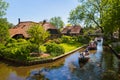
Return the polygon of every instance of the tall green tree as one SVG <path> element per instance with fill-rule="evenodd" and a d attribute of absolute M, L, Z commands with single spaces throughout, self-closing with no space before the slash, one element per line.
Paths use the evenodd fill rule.
<path fill-rule="evenodd" d="M 57 27 L 59 29 L 60 29 L 64 26 L 64 22 L 62 21 L 61 17 L 54 17 L 50 19 L 50 23 Z"/>
<path fill-rule="evenodd" d="M 5 10 L 6 11 L 8 7 L 8 3 L 3 0 L 0 0 L 0 18 L 1 18 L 6 14 Z"/>
<path fill-rule="evenodd" d="M 109 35 L 110 33 L 112 37 L 113 32 L 118 31 L 119 31 L 119 40 L 120 38 L 120 13 L 119 15 L 120 11 L 120 0 L 109 0 L 108 9 L 105 11 L 104 12 L 103 19 L 104 17 L 102 26 L 104 27 L 105 33 Z"/>
<path fill-rule="evenodd" d="M 5 43 L 9 37 L 9 35 L 8 26 L 9 26 L 6 18 L 0 18 L 0 43 L 5 44 Z"/>
<path fill-rule="evenodd" d="M 6 18 L 4 18 L 2 17 L 6 14 L 5 10 L 6 11 L 8 7 L 8 2 L 7 4 L 4 0 L 0 0 L 0 43 L 5 44 L 5 43 L 9 36 L 8 27 L 8 23 Z"/>
<path fill-rule="evenodd" d="M 69 22 L 72 24 L 80 24 L 78 23 L 82 22 L 86 25 L 88 26 L 92 25 L 96 25 L 97 27 L 101 28 L 101 29 L 103 33 L 102 23 L 103 17 L 103 13 L 106 9 L 108 1 L 109 0 L 79 0 L 80 4 L 81 5 L 78 5 L 75 9 L 70 12 Z"/>
<path fill-rule="evenodd" d="M 46 31 L 45 31 L 44 27 L 39 25 L 40 24 L 33 24 L 28 31 L 27 31 L 30 36 L 30 37 L 37 46 L 38 44 L 38 49 L 40 54 L 39 46 L 40 48 L 40 45 L 42 45 L 46 39 L 47 38 L 48 38 L 50 34 Z"/>

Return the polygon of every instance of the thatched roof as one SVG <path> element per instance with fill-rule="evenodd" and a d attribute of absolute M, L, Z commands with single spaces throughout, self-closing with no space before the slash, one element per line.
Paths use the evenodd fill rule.
<path fill-rule="evenodd" d="M 76 25 L 74 26 L 67 26 L 60 32 L 63 34 L 67 34 L 69 31 L 69 34 L 79 34 L 81 30 L 81 26 Z"/>
<path fill-rule="evenodd" d="M 43 23 L 41 22 L 39 23 L 30 21 L 26 21 L 24 22 L 20 22 L 14 27 L 10 29 L 9 30 L 10 36 L 12 37 L 18 34 L 22 34 L 25 38 L 28 38 L 29 37 L 27 33 L 27 30 L 31 27 L 32 27 L 33 24 L 38 24 L 42 26 L 43 26 L 46 31 L 50 29 L 51 31 L 52 29 L 57 31 L 57 28 L 48 22 Z"/>

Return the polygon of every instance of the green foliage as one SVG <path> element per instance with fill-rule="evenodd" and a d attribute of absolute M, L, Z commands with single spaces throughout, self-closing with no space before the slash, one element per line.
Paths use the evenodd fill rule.
<path fill-rule="evenodd" d="M 8 25 L 9 29 L 14 27 L 15 25 L 11 23 L 8 23 Z"/>
<path fill-rule="evenodd" d="M 86 27 L 88 28 L 84 28 L 84 36 L 88 36 L 90 34 L 94 34 L 95 32 L 98 28 L 96 29 L 92 27 Z"/>
<path fill-rule="evenodd" d="M 76 36 L 72 36 L 74 37 L 68 36 L 63 35 L 61 38 L 62 42 L 62 43 L 75 44 L 77 42 L 79 42 L 78 39 L 80 37 Z"/>
<path fill-rule="evenodd" d="M 28 48 L 27 50 L 27 46 L 23 45 L 25 46 L 16 47 L 12 47 L 6 48 L 4 50 L 4 56 L 5 58 L 9 58 L 18 60 L 22 61 L 23 60 L 27 60 L 27 56 L 28 57 L 30 52 Z"/>
<path fill-rule="evenodd" d="M 17 39 L 17 42 L 23 42 L 27 43 L 28 42 L 24 39 Z"/>
<path fill-rule="evenodd" d="M 81 6 L 77 6 L 74 10 L 71 10 L 70 14 L 68 15 L 70 15 L 68 19 L 69 19 L 68 23 L 69 22 L 73 25 L 78 25 L 81 21 L 82 20 L 79 20 L 84 18 L 84 14 L 83 10 L 84 12 L 83 8 L 85 8 Z M 80 12 L 80 10 L 81 10 L 81 11 Z"/>
<path fill-rule="evenodd" d="M 11 40 L 7 42 L 6 47 L 20 47 L 21 46 L 30 44 L 30 43 L 26 41 L 24 42 L 17 42 L 17 40 L 13 39 L 9 39 Z M 12 40 L 13 40 L 13 41 L 12 42 Z"/>
<path fill-rule="evenodd" d="M 37 52 L 38 54 L 39 50 L 38 45 L 36 44 L 30 44 L 29 43 L 28 48 L 30 51 L 31 52 Z"/>
<path fill-rule="evenodd" d="M 83 24 L 84 22 L 84 25 L 88 26 L 92 25 L 93 26 L 94 25 L 98 27 L 103 31 L 102 24 L 101 26 L 102 22 L 103 18 L 104 20 L 103 15 L 104 13 L 102 12 L 106 11 L 106 10 L 108 6 L 107 5 L 107 1 L 109 0 L 79 0 L 81 4 L 77 6 L 73 11 L 72 9 L 70 13 L 69 22 L 72 24 L 78 24 L 82 22 Z"/>
<path fill-rule="evenodd" d="M 0 18 L 6 14 L 5 11 L 6 11 L 8 7 L 8 3 L 3 0 L 0 0 Z"/>
<path fill-rule="evenodd" d="M 1 44 L 5 44 L 7 39 L 8 39 L 9 35 L 8 29 L 9 23 L 8 23 L 6 18 L 2 18 L 6 13 L 5 14 L 6 9 L 7 11 L 8 3 L 7 4 L 4 0 L 0 0 L 0 44 L 3 43 Z"/>
<path fill-rule="evenodd" d="M 7 43 L 16 43 L 18 41 L 16 39 L 12 38 L 11 38 L 7 40 Z"/>
<path fill-rule="evenodd" d="M 84 44 L 89 43 L 90 39 L 88 36 L 80 36 L 74 37 L 66 36 L 62 36 L 61 38 L 63 43 L 75 44 L 77 42 L 82 43 L 86 43 Z"/>
<path fill-rule="evenodd" d="M 89 43 L 90 39 L 88 36 L 78 36 L 78 42 L 82 43 L 87 44 Z"/>
<path fill-rule="evenodd" d="M 69 43 L 71 41 L 72 37 L 71 36 L 67 36 L 63 35 L 61 38 L 61 39 L 63 43 Z"/>
<path fill-rule="evenodd" d="M 120 28 L 120 14 L 119 16 L 120 10 L 120 1 L 118 0 L 114 0 L 116 1 L 112 0 L 107 1 L 109 2 L 108 6 L 109 6 L 107 10 L 105 11 L 104 12 L 103 18 L 104 18 L 102 26 L 104 27 L 105 33 L 107 35 L 112 35 L 113 33 L 114 32 L 119 30 Z M 119 35 L 120 37 L 120 32 Z"/>
<path fill-rule="evenodd" d="M 54 17 L 50 19 L 50 23 L 51 23 L 59 29 L 60 29 L 64 26 L 64 22 L 62 21 L 60 17 Z"/>
<path fill-rule="evenodd" d="M 45 45 L 41 45 L 40 48 L 42 52 L 46 52 L 46 46 Z"/>
<path fill-rule="evenodd" d="M 29 47 L 30 43 L 23 39 L 18 40 L 18 43 L 17 40 L 11 38 L 11 39 L 8 40 L 6 46 L 3 45 L 5 44 L 0 44 L 1 48 L 0 46 L 0 56 L 4 56 L 3 57 L 12 59 L 24 61 L 22 60 L 28 60 L 29 55 L 30 51 L 31 53 L 30 46 Z"/>
<path fill-rule="evenodd" d="M 54 43 L 58 44 L 62 43 L 62 40 L 60 38 L 56 38 L 58 39 L 55 39 L 47 41 L 47 43 Z"/>
<path fill-rule="evenodd" d="M 30 37 L 34 42 L 36 44 L 43 44 L 43 43 L 45 40 L 50 34 L 46 31 L 45 30 L 42 25 L 41 27 L 39 24 L 33 24 L 32 28 L 31 26 L 30 29 L 27 31 L 30 36 Z"/>
<path fill-rule="evenodd" d="M 48 45 L 47 43 L 46 49 L 48 53 L 49 53 L 53 56 L 57 56 L 61 54 L 65 54 L 63 53 L 65 52 L 63 47 L 55 43 L 49 43 Z"/>
<path fill-rule="evenodd" d="M 115 49 L 119 54 L 120 52 L 120 46 L 116 46 Z"/>
<path fill-rule="evenodd" d="M 77 42 L 73 44 L 63 43 L 61 43 L 60 46 L 61 46 L 65 49 L 65 53 L 66 53 L 75 49 L 81 46 L 81 44 Z"/>
<path fill-rule="evenodd" d="M 28 35 L 29 34 L 32 41 L 32 42 L 38 46 L 38 51 L 40 46 L 41 45 L 42 45 L 46 39 L 47 38 L 48 38 L 50 34 L 46 31 L 45 30 L 42 25 L 41 27 L 39 24 L 33 24 L 33 27 L 32 25 L 28 31 Z M 39 52 L 40 52 L 40 51 L 39 50 Z"/>
<path fill-rule="evenodd" d="M 8 24 L 7 19 L 3 18 L 0 18 L 0 43 L 1 43 L 5 44 L 7 40 L 9 37 Z"/>
<path fill-rule="evenodd" d="M 6 48 L 4 44 L 0 44 L 0 56 L 2 56 L 3 58 L 4 54 L 3 55 L 4 52 L 2 51 Z"/>
<path fill-rule="evenodd" d="M 59 38 L 55 39 L 53 39 L 53 43 L 54 42 L 57 44 L 63 43 L 61 42 L 63 41 Z"/>

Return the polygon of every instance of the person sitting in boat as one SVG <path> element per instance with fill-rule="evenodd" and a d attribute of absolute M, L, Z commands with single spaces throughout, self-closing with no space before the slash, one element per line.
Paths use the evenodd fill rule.
<path fill-rule="evenodd" d="M 84 55 L 85 56 L 83 52 L 81 53 L 80 54 L 80 58 L 84 59 Z"/>
<path fill-rule="evenodd" d="M 86 53 L 83 55 L 89 55 L 88 47 L 84 52 Z"/>
<path fill-rule="evenodd" d="M 80 54 L 79 58 L 83 58 L 82 54 L 80 52 Z"/>

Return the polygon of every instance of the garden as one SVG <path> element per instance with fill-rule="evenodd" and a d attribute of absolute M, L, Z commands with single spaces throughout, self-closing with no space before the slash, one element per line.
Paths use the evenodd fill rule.
<path fill-rule="evenodd" d="M 38 49 L 38 46 L 38 45 L 32 42 L 31 39 L 25 40 L 27 39 L 16 39 L 18 40 L 11 38 L 7 41 L 5 45 L 1 44 L 0 45 L 1 46 L 0 49 L 0 54 L 1 52 L 0 56 L 7 59 L 13 59 L 19 61 L 28 61 L 41 59 L 39 60 L 43 59 L 52 58 L 58 56 L 62 54 L 64 54 L 79 47 L 83 45 L 85 43 L 88 43 L 88 37 L 78 36 L 74 37 L 76 36 L 73 37 L 69 36 L 61 36 L 61 38 L 58 38 L 50 40 L 45 41 L 42 45 L 41 44 Z M 44 57 L 40 56 L 43 54 L 47 54 L 50 56 Z M 84 41 L 84 43 L 82 42 Z"/>

